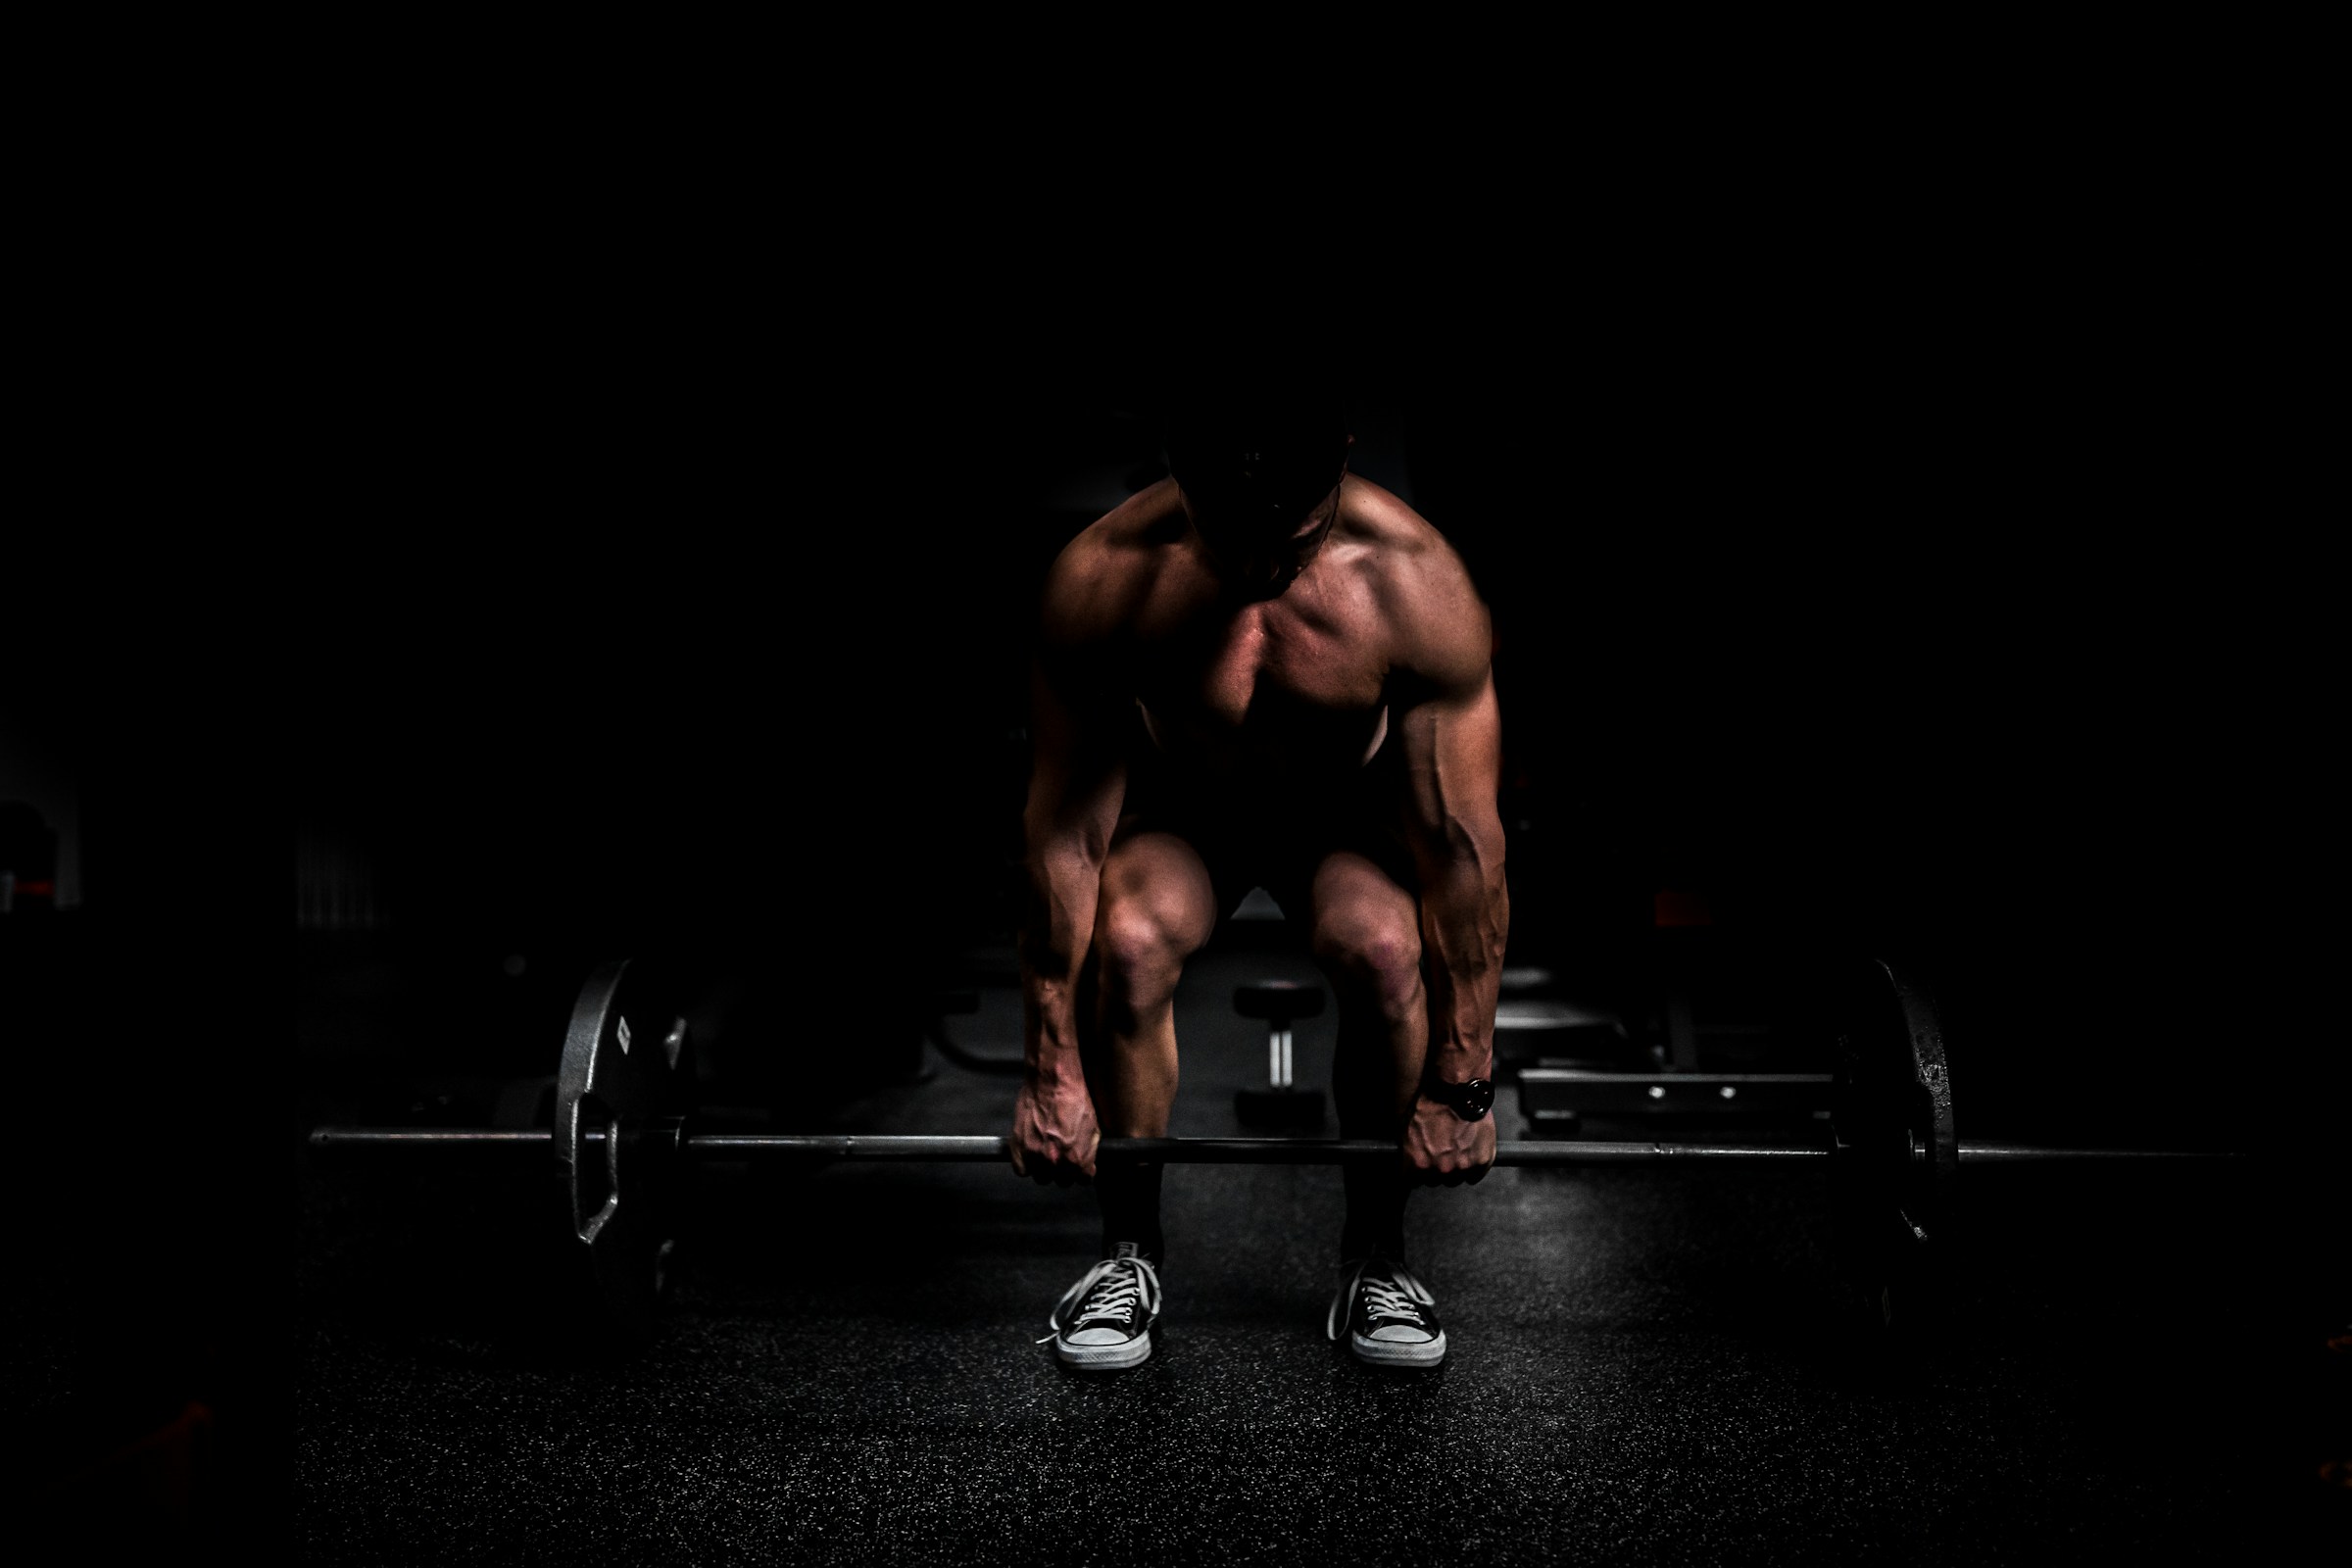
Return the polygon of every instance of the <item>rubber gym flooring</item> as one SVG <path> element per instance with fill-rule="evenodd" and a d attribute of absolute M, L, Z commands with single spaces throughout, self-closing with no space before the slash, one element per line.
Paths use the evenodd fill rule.
<path fill-rule="evenodd" d="M 1966 1174 L 1972 1250 L 1943 1334 L 1902 1364 L 1855 1363 L 1835 1334 L 1823 1167 L 1494 1171 L 1480 1187 L 1417 1195 L 1406 1219 L 1412 1259 L 1438 1295 L 1452 1351 L 1439 1371 L 1396 1374 L 1357 1365 L 1322 1338 L 1341 1210 L 1336 1169 L 1196 1166 L 1169 1171 L 1164 1320 L 1152 1359 L 1122 1375 L 1069 1374 L 1038 1341 L 1050 1303 L 1097 1253 L 1092 1194 L 1040 1189 L 993 1166 L 838 1165 L 808 1173 L 703 1170 L 689 1268 L 655 1343 L 635 1357 L 574 1359 L 541 1343 L 548 1304 L 520 1281 L 525 1202 L 462 1171 L 320 1171 L 301 1175 L 294 1390 L 296 1548 L 309 1562 L 1370 1563 L 1984 1563 L 2139 1550 L 2188 1561 L 2315 1561 L 2343 1511 L 2311 1484 L 2315 1368 L 2298 1334 L 2308 1314 L 2265 1229 L 2245 1223 L 2270 1178 L 2261 1170 L 1976 1168 Z M 1228 1010 L 1236 979 L 1312 971 L 1297 959 L 1212 952 L 1195 962 L 1179 1000 L 1186 1075 L 1175 1132 L 1233 1134 L 1232 1090 L 1264 1074 L 1263 1030 Z M 1000 1131 L 1016 1084 L 931 1055 L 932 1076 L 846 1108 L 836 1127 L 874 1132 Z M 978 1050 L 1018 1050 L 1018 995 L 993 988 L 956 1035 Z M 1326 1078 L 1330 1018 L 1299 1025 L 1299 1082 Z M 1509 1089 L 1497 1103 L 1505 1137 L 1523 1134 Z M 300 1114 L 333 1114 L 333 1093 L 311 1093 Z"/>

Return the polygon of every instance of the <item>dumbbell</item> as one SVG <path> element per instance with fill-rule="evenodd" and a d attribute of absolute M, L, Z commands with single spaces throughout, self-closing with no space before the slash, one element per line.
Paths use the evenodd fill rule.
<path fill-rule="evenodd" d="M 1236 1115 L 1245 1127 L 1321 1128 L 1324 1120 L 1324 1098 L 1321 1089 L 1296 1087 L 1293 1081 L 1293 1020 L 1316 1016 L 1323 1010 L 1325 995 L 1320 984 L 1270 979 L 1236 987 L 1234 1008 L 1245 1018 L 1264 1019 L 1268 1024 L 1268 1082 L 1264 1088 L 1246 1087 L 1236 1091 Z"/>

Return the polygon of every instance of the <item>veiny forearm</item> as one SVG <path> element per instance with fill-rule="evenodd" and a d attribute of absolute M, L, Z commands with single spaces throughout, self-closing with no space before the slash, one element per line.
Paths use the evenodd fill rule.
<path fill-rule="evenodd" d="M 1510 917 L 1500 822 L 1494 821 L 1451 832 L 1446 849 L 1421 860 L 1421 919 L 1425 976 L 1432 993 L 1433 1032 L 1429 1043 L 1428 1069 L 1450 1081 L 1492 1076 L 1493 1029 Z"/>
<path fill-rule="evenodd" d="M 1019 947 L 1025 1005 L 1025 1058 L 1032 1078 L 1052 1079 L 1079 1072 L 1076 997 L 1095 923 L 1102 852 L 1083 835 L 1054 835 L 1031 853 L 1028 862 L 1029 899 Z"/>

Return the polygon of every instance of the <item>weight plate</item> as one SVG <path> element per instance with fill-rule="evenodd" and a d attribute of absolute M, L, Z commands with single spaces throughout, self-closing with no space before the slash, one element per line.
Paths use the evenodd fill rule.
<path fill-rule="evenodd" d="M 1932 1319 L 1942 1269 L 1951 1248 L 1959 1159 L 1942 1028 L 1931 992 L 1915 971 L 1904 963 L 1870 960 L 1838 977 L 1834 1027 L 1839 1059 L 1834 1096 L 1832 1178 L 1839 1256 L 1863 1326 L 1871 1334 L 1914 1331 Z"/>
<path fill-rule="evenodd" d="M 556 1086 L 555 1146 L 571 1226 L 566 1250 L 586 1264 L 584 1285 L 601 1309 L 593 1317 L 608 1332 L 638 1339 L 650 1331 L 667 1286 L 682 1178 L 682 1129 L 694 1076 L 685 1015 L 652 969 L 639 961 L 618 960 L 601 966 L 585 984 L 572 1014 Z"/>

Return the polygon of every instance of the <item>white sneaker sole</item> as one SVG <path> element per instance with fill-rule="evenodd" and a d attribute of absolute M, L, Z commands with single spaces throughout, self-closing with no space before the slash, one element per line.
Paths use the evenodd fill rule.
<path fill-rule="evenodd" d="M 1055 1341 L 1055 1353 L 1064 1364 L 1083 1370 L 1117 1370 L 1139 1365 L 1152 1354 L 1152 1335 L 1148 1332 L 1125 1344 L 1104 1346 L 1074 1346 Z"/>
<path fill-rule="evenodd" d="M 1420 1343 L 1403 1343 L 1372 1340 L 1360 1335 L 1350 1334 L 1350 1349 L 1357 1358 L 1377 1365 L 1419 1367 L 1435 1365 L 1443 1360 L 1446 1351 L 1446 1337 L 1442 1331 L 1434 1340 Z"/>

